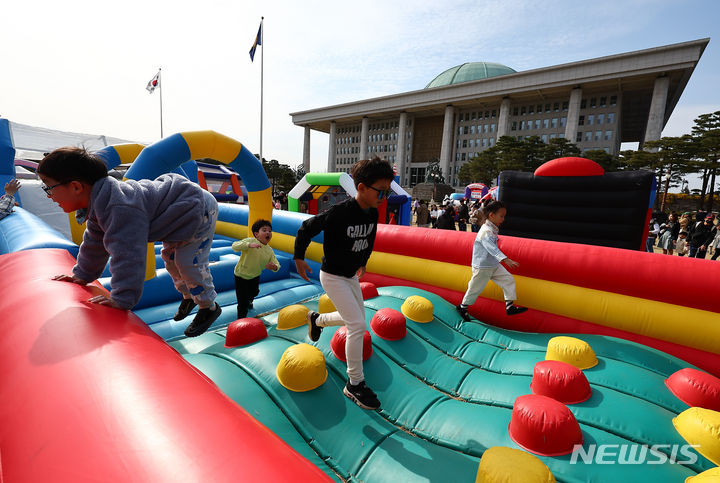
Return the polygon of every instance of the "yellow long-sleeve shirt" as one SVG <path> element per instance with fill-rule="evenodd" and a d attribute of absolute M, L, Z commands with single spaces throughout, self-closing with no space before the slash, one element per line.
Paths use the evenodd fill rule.
<path fill-rule="evenodd" d="M 237 241 L 232 244 L 232 250 L 241 252 L 241 257 L 235 267 L 234 274 L 239 277 L 248 280 L 259 276 L 268 263 L 273 263 L 276 267 L 274 271 L 279 271 L 280 265 L 272 249 L 269 245 L 265 245 L 253 236 L 245 239 Z M 252 243 L 260 244 L 260 248 L 252 248 L 248 246 Z"/>

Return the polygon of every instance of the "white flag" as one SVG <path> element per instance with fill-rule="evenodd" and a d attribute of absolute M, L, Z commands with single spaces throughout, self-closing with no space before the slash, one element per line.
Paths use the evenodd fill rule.
<path fill-rule="evenodd" d="M 149 93 L 153 93 L 153 92 L 156 88 L 160 87 L 160 71 L 158 71 L 158 72 L 147 84 L 146 88 Z"/>

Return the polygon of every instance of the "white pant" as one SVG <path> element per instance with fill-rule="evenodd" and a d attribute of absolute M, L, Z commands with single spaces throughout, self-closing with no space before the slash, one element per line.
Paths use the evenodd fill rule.
<path fill-rule="evenodd" d="M 504 299 L 512 301 L 516 300 L 516 295 L 515 284 L 513 276 L 507 271 L 503 265 L 500 264 L 493 268 L 478 268 L 472 267 L 472 276 L 468 284 L 468 287 L 461 304 L 469 306 L 473 304 L 484 289 L 490 279 L 494 282 L 504 291 Z"/>
<path fill-rule="evenodd" d="M 347 373 L 351 384 L 356 385 L 364 380 L 363 367 L 363 339 L 366 329 L 364 303 L 358 277 L 349 278 L 327 273 L 321 270 L 319 278 L 323 288 L 337 309 L 337 311 L 330 313 L 320 314 L 316 321 L 317 325 L 322 327 L 329 326 L 340 326 L 345 325 L 347 331 L 345 348 L 347 363 Z"/>

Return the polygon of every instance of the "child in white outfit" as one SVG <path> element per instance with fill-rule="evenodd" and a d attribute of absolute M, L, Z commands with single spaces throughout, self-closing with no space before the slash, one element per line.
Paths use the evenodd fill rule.
<path fill-rule="evenodd" d="M 482 209 L 482 213 L 486 220 L 480 229 L 473 245 L 472 264 L 472 276 L 469 282 L 468 287 L 461 304 L 455 307 L 465 321 L 471 321 L 466 308 L 475 302 L 477 298 L 483 291 L 489 280 L 493 280 L 503 291 L 506 304 L 506 315 L 515 315 L 527 311 L 526 307 L 515 306 L 516 293 L 514 278 L 501 263 L 505 263 L 509 268 L 515 268 L 520 265 L 506 256 L 497 246 L 499 226 L 504 222 L 507 211 L 503 203 L 499 201 L 492 201 Z"/>

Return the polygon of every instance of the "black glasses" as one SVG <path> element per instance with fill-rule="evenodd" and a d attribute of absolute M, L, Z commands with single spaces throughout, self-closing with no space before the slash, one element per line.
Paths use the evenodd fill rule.
<path fill-rule="evenodd" d="M 387 198 L 392 194 L 392 189 L 382 190 L 381 190 L 370 185 L 366 185 L 370 188 L 374 190 L 378 193 L 378 199 L 382 199 Z"/>
<path fill-rule="evenodd" d="M 47 186 L 43 184 L 41 187 L 45 193 L 49 196 L 51 196 L 52 192 L 53 189 L 57 187 L 69 183 L 67 182 L 62 182 L 56 184 L 52 186 Z"/>

